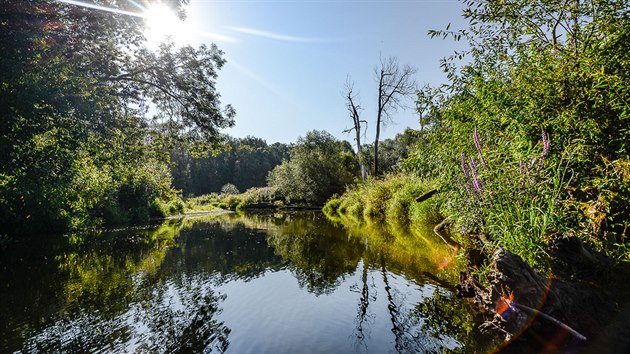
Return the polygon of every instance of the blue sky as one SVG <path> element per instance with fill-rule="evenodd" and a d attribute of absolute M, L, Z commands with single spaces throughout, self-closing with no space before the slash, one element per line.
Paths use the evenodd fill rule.
<path fill-rule="evenodd" d="M 178 44 L 216 43 L 224 52 L 228 62 L 219 75 L 217 86 L 224 104 L 232 104 L 237 111 L 236 126 L 224 132 L 235 137 L 256 136 L 272 142 L 292 142 L 312 129 L 325 130 L 341 139 L 352 140 L 351 136 L 342 132 L 352 125 L 344 99 L 344 85 L 350 77 L 359 96 L 356 102 L 362 107 L 361 118 L 368 121 L 364 142 L 374 141 L 377 89 L 374 71 L 382 58 L 397 57 L 401 65 L 410 64 L 418 70 L 415 78 L 420 87 L 426 84 L 436 86 L 446 81 L 445 75 L 439 67 L 440 59 L 462 49 L 463 43 L 429 38 L 426 33 L 432 29 L 444 29 L 450 23 L 452 29 L 466 28 L 462 15 L 462 3 L 457 0 L 220 0 L 191 0 L 186 10 L 188 16 L 185 22 L 178 21 L 166 5 L 171 0 L 130 0 L 121 8 L 98 5 L 84 0 L 56 0 L 63 3 L 145 19 L 146 31 L 150 46 L 155 46 L 168 35 Z M 414 102 L 411 97 L 406 104 L 410 108 L 393 113 L 391 123 L 383 127 L 380 138 L 393 137 L 408 127 L 419 128 L 418 118 L 413 108 Z"/>
<path fill-rule="evenodd" d="M 416 80 L 420 83 L 440 84 L 446 80 L 439 66 L 439 59 L 452 53 L 457 44 L 450 40 L 430 39 L 427 35 L 428 29 L 443 29 L 450 21 L 456 29 L 464 27 L 465 23 L 461 16 L 462 4 L 458 1 L 447 0 L 369 1 L 229 1 L 192 0 L 187 8 L 187 26 L 212 34 L 213 36 L 196 35 L 193 42 L 215 42 L 224 52 L 228 62 L 219 74 L 218 87 L 224 104 L 231 103 L 237 111 L 236 126 L 226 131 L 230 135 L 240 137 L 250 135 L 263 138 L 269 142 L 292 142 L 312 129 L 326 130 L 341 139 L 352 141 L 352 136 L 341 132 L 352 125 L 341 93 L 348 74 L 356 82 L 355 89 L 361 92 L 362 118 L 369 121 L 366 141 L 373 141 L 377 90 L 373 71 L 380 57 L 397 56 L 402 64 L 407 63 L 417 68 Z M 398 112 L 394 117 L 395 124 L 387 126 L 382 136 L 386 138 L 395 136 L 407 127 L 419 128 L 417 117 L 413 109 Z"/>

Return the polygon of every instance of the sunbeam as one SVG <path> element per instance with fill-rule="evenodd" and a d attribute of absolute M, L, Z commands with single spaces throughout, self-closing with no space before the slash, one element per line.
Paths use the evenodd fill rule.
<path fill-rule="evenodd" d="M 146 11 L 146 8 L 140 4 L 133 0 L 128 0 L 129 2 L 130 3 L 140 9 L 144 11 Z"/>
<path fill-rule="evenodd" d="M 200 30 L 193 28 L 188 24 L 180 20 L 173 11 L 166 6 L 158 4 L 150 7 L 146 7 L 134 0 L 127 0 L 130 4 L 138 8 L 142 12 L 136 12 L 119 9 L 76 0 L 55 0 L 58 2 L 106 12 L 142 18 L 146 20 L 146 30 L 145 34 L 150 46 L 154 47 L 168 37 L 178 43 L 190 42 L 191 36 L 197 36 L 219 42 L 231 43 L 238 42 L 234 38 L 229 36 Z"/>
<path fill-rule="evenodd" d="M 82 7 L 99 10 L 108 12 L 143 18 L 147 18 L 143 13 L 139 13 L 130 11 L 122 10 L 114 8 L 98 5 L 91 3 L 87 3 L 82 1 L 70 0 L 56 0 L 59 2 Z M 133 4 L 137 6 L 139 4 Z"/>
<path fill-rule="evenodd" d="M 302 43 L 318 43 L 329 42 L 330 40 L 314 38 L 303 37 L 287 35 L 278 33 L 270 32 L 251 28 L 241 27 L 229 27 L 230 30 L 241 33 L 246 34 L 252 35 L 264 38 L 282 41 Z"/>

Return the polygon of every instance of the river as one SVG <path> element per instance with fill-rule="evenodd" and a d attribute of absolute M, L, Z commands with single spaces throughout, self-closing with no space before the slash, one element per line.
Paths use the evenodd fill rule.
<path fill-rule="evenodd" d="M 453 285 L 457 282 L 458 267 L 448 248 L 440 245 L 428 231 L 416 230 L 406 235 L 392 236 L 382 230 L 366 229 L 348 230 L 330 223 L 318 212 L 237 215 L 233 214 L 170 220 L 162 224 L 113 230 L 100 230 L 60 236 L 32 236 L 0 240 L 0 352 L 117 352 L 322 353 L 398 353 L 458 351 L 473 352 L 485 346 L 476 331 L 476 323 L 466 304 L 453 295 Z"/>

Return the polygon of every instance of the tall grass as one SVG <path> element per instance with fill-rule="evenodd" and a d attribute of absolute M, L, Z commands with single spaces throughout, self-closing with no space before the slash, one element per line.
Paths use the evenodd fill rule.
<path fill-rule="evenodd" d="M 240 210 L 245 208 L 250 205 L 259 204 L 278 206 L 283 205 L 281 196 L 277 192 L 276 188 L 272 187 L 253 187 L 242 193 L 238 194 L 224 193 L 220 194 L 214 193 L 188 199 L 185 204 L 186 212 L 207 211 L 211 211 L 220 209 L 231 210 Z"/>
<path fill-rule="evenodd" d="M 473 157 L 466 158 L 465 154 L 461 153 L 461 174 L 448 197 L 451 201 L 450 213 L 456 216 L 458 227 L 466 229 L 469 234 L 479 236 L 488 252 L 500 247 L 518 255 L 539 270 L 549 271 L 551 258 L 548 253 L 550 240 L 567 229 L 567 209 L 564 204 L 567 189 L 572 177 L 568 172 L 566 163 L 557 162 L 551 167 L 546 167 L 546 159 L 550 146 L 546 133 L 542 131 L 542 152 L 537 154 L 533 152 L 518 159 L 511 159 L 499 154 L 494 149 L 483 149 L 475 134 L 473 134 L 480 163 Z"/>
<path fill-rule="evenodd" d="M 374 180 L 370 182 L 369 188 L 364 189 L 364 206 L 363 215 L 365 221 L 372 222 L 381 222 L 386 220 L 387 204 L 392 197 L 405 183 L 406 176 L 402 175 L 391 175 L 379 180 Z"/>
<path fill-rule="evenodd" d="M 407 230 L 415 224 L 438 223 L 440 218 L 436 202 L 431 199 L 418 204 L 414 199 L 433 188 L 433 184 L 411 175 L 401 174 L 394 174 L 375 180 L 369 180 L 349 188 L 342 196 L 335 196 L 328 201 L 323 210 L 328 217 L 336 221 L 341 220 L 346 223 L 382 225 L 391 230 Z"/>
<path fill-rule="evenodd" d="M 566 228 L 562 202 L 566 188 L 570 181 L 571 176 L 567 176 L 566 171 L 561 167 L 541 178 L 538 183 L 534 183 L 529 187 L 534 193 L 511 193 L 509 197 L 493 198 L 491 206 L 487 209 L 486 222 L 486 231 L 495 244 L 512 252 L 522 257 L 530 264 L 535 265 L 542 269 L 547 269 L 550 258 L 547 252 L 549 239 L 554 233 L 562 231 Z"/>

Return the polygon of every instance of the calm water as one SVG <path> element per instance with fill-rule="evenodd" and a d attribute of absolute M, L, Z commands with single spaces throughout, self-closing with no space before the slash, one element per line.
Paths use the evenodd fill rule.
<path fill-rule="evenodd" d="M 172 221 L 153 227 L 54 237 L 35 237 L 0 241 L 0 352 L 214 352 L 237 353 L 340 353 L 439 352 L 450 349 L 472 352 L 476 346 L 473 320 L 451 291 L 457 272 L 447 250 L 432 249 L 430 236 L 414 235 L 392 237 L 378 231 L 346 230 L 332 225 L 319 213 L 236 216 L 228 215 Z"/>

